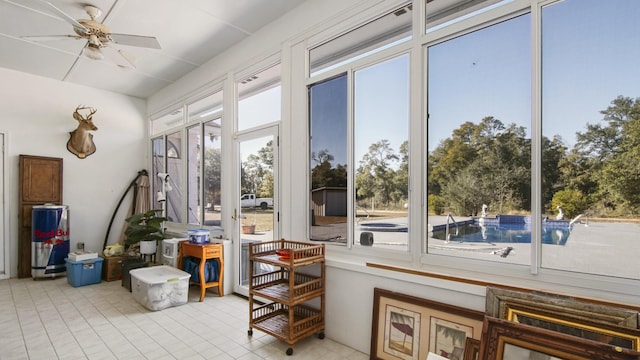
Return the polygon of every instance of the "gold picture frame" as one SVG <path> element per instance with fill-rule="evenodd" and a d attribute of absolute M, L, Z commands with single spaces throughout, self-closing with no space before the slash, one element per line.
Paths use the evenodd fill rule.
<path fill-rule="evenodd" d="M 495 287 L 486 287 L 486 307 L 485 312 L 488 316 L 501 318 L 505 318 L 508 306 L 512 304 L 519 304 L 525 306 L 556 314 L 579 321 L 589 321 L 601 324 L 605 324 L 634 329 L 640 328 L 640 313 L 635 310 L 612 306 L 588 302 L 568 296 L 542 292 L 533 292 L 519 291 Z"/>
<path fill-rule="evenodd" d="M 565 297 L 559 297 L 555 295 L 536 293 L 525 293 L 501 289 L 487 288 L 487 315 L 507 320 L 537 327 L 561 333 L 632 350 L 640 351 L 640 330 L 636 328 L 638 314 L 634 310 L 619 308 L 598 304 L 592 304 Z"/>
<path fill-rule="evenodd" d="M 594 359 L 609 360 L 640 360 L 640 352 L 622 348 L 603 343 L 569 335 L 533 326 L 518 323 L 504 319 L 486 316 L 484 322 L 479 358 L 486 360 L 505 360 L 536 357 L 537 358 L 546 358 L 572 360 L 589 360 Z"/>
<path fill-rule="evenodd" d="M 482 312 L 381 289 L 375 288 L 374 293 L 371 346 L 371 359 L 388 360 L 425 360 L 429 352 L 454 360 L 463 360 L 467 336 L 479 340 L 481 336 L 484 314 Z"/>

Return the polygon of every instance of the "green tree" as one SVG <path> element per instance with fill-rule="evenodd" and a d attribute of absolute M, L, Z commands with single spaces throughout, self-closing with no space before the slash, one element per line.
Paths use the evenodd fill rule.
<path fill-rule="evenodd" d="M 368 153 L 364 154 L 357 169 L 355 181 L 356 185 L 356 195 L 358 199 L 363 199 L 372 198 L 382 204 L 388 205 L 393 199 L 396 193 L 393 181 L 388 181 L 395 178 L 396 172 L 391 168 L 391 164 L 398 161 L 399 157 L 391 147 L 389 141 L 385 139 L 377 142 L 369 146 Z"/>
<path fill-rule="evenodd" d="M 561 164 L 569 164 L 567 157 L 567 148 L 560 136 L 554 136 L 552 140 L 550 140 L 546 137 L 542 137 L 542 159 L 541 159 L 542 192 L 541 196 L 542 202 L 547 208 L 550 208 L 552 199 L 556 191 L 566 185 L 561 182 L 562 175 Z"/>
<path fill-rule="evenodd" d="M 332 155 L 325 149 L 311 155 L 311 160 L 317 164 L 312 168 L 311 177 L 311 188 L 316 189 L 324 187 L 347 187 L 347 170 L 346 165 L 337 164 L 335 167 L 331 164 L 334 160 L 334 156 Z"/>
<path fill-rule="evenodd" d="M 594 124 L 587 124 L 587 129 L 583 132 L 578 132 L 576 145 L 568 157 L 569 161 L 563 168 L 563 175 L 570 188 L 576 188 L 586 194 L 590 194 L 590 202 L 596 202 L 619 208 L 619 213 L 630 212 L 636 214 L 640 211 L 640 197 L 637 190 L 640 185 L 639 165 L 640 159 L 640 124 L 640 98 L 633 99 L 628 97 L 618 96 L 607 109 L 600 112 L 603 116 L 602 123 Z"/>
<path fill-rule="evenodd" d="M 482 204 L 487 204 L 496 211 L 505 212 L 513 210 L 530 209 L 530 189 L 531 147 L 524 128 L 513 124 L 506 126 L 498 119 L 489 116 L 482 119 L 478 125 L 468 121 L 453 131 L 451 138 L 446 139 L 430 154 L 428 162 L 428 177 L 429 195 L 440 195 L 457 214 L 476 214 L 480 211 Z"/>
<path fill-rule="evenodd" d="M 571 219 L 577 216 L 577 215 L 585 213 L 589 206 L 589 202 L 584 194 L 578 190 L 572 189 L 564 189 L 555 193 L 551 202 L 553 212 L 555 212 L 558 206 L 561 206 L 566 219 Z"/>
<path fill-rule="evenodd" d="M 609 161 L 605 163 L 602 169 L 602 180 L 601 187 L 605 193 L 610 195 L 614 202 L 621 205 L 633 214 L 637 214 L 640 210 L 640 166 L 640 98 L 634 99 L 618 97 L 607 110 L 601 112 L 605 115 L 604 120 L 609 122 L 610 126 L 618 129 L 619 133 L 617 144 L 617 148 L 613 150 Z"/>
<path fill-rule="evenodd" d="M 204 155 L 205 169 L 204 179 L 205 195 L 205 203 L 214 204 L 220 204 L 221 180 L 221 153 L 220 149 L 212 148 L 207 148 Z"/>
<path fill-rule="evenodd" d="M 242 193 L 254 193 L 258 197 L 273 197 L 273 142 L 271 139 L 266 145 L 257 151 L 257 154 L 250 154 L 242 164 L 241 171 L 241 187 Z"/>

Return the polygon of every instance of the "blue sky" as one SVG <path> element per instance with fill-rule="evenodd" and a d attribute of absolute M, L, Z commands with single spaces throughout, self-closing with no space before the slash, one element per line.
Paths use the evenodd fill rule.
<path fill-rule="evenodd" d="M 554 134 L 561 134 L 568 144 L 574 144 L 576 131 L 584 131 L 587 123 L 598 123 L 602 118 L 600 112 L 610 105 L 611 101 L 619 95 L 636 98 L 640 96 L 640 0 L 572 0 L 545 7 L 543 13 L 543 134 L 550 137 Z"/>
<path fill-rule="evenodd" d="M 574 144 L 576 132 L 585 130 L 588 123 L 599 123 L 602 118 L 600 111 L 605 110 L 617 96 L 640 97 L 640 0 L 568 0 L 543 7 L 542 38 L 542 103 L 543 135 L 549 138 L 559 134 L 570 148 Z M 429 115 L 428 138 L 430 152 L 464 122 L 479 123 L 485 116 L 493 116 L 507 125 L 513 123 L 524 127 L 530 137 L 531 130 L 532 52 L 531 15 L 526 14 L 475 32 L 432 46 L 428 50 L 428 111 Z M 396 152 L 408 133 L 407 123 L 406 84 L 398 80 L 407 74 L 402 61 L 392 61 L 361 71 L 356 83 L 356 101 L 371 104 L 361 108 L 356 105 L 356 165 L 370 144 L 382 139 L 388 139 Z M 337 163 L 345 164 L 347 155 L 336 150 L 346 151 L 346 78 L 339 78 L 317 85 L 311 114 L 319 123 L 311 131 L 318 135 L 312 142 L 313 151 L 329 148 Z"/>
<path fill-rule="evenodd" d="M 542 17 L 542 104 L 543 134 L 549 138 L 559 134 L 568 146 L 574 145 L 576 132 L 585 130 L 587 123 L 598 123 L 602 118 L 601 113 L 618 95 L 640 97 L 640 0 L 568 0 L 543 7 Z M 531 129 L 531 15 L 524 15 L 519 17 L 429 48 L 429 151 L 433 149 L 456 128 L 466 120 L 477 124 L 484 116 L 493 116 L 506 124 L 515 123 L 525 127 L 529 137 Z"/>

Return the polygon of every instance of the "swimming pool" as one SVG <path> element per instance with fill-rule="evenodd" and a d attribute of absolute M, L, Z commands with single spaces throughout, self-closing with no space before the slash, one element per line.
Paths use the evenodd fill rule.
<path fill-rule="evenodd" d="M 482 225 L 475 221 L 461 224 L 457 227 L 452 224 L 449 224 L 450 241 L 461 242 L 509 243 L 531 243 L 531 228 L 529 223 L 506 223 L 488 224 Z M 565 245 L 571 231 L 569 226 L 564 226 L 557 224 L 546 226 L 543 223 L 542 232 L 542 244 Z M 433 227 L 432 238 L 446 240 L 446 225 L 439 225 Z"/>

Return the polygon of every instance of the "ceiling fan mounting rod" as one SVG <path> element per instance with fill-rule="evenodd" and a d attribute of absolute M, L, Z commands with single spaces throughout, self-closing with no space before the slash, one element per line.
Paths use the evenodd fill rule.
<path fill-rule="evenodd" d="M 87 13 L 91 18 L 93 20 L 100 17 L 102 13 L 102 10 L 99 8 L 92 5 L 85 5 L 84 8 Z"/>

